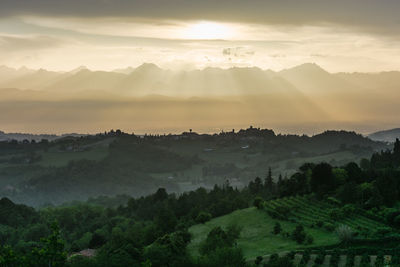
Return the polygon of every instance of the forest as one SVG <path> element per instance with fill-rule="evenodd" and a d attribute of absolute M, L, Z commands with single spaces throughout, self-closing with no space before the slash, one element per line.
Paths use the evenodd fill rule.
<path fill-rule="evenodd" d="M 21 204 L 17 204 L 5 197 L 0 200 L 0 266 L 256 266 L 305 266 L 309 264 L 319 267 L 328 260 L 328 266 L 337 266 L 341 261 L 348 266 L 367 266 L 370 262 L 377 266 L 384 266 L 389 263 L 398 267 L 400 251 L 397 245 L 400 240 L 400 210 L 398 206 L 400 198 L 400 142 L 397 138 L 393 148 L 374 153 L 369 159 L 362 159 L 359 164 L 354 162 L 336 166 L 325 162 L 304 164 L 290 176 L 275 175 L 270 167 L 264 177 L 256 177 L 242 188 L 233 187 L 227 179 L 222 185 L 216 185 L 211 189 L 200 188 L 182 193 L 170 193 L 162 186 L 152 194 L 139 197 L 131 197 L 126 195 L 93 197 L 85 201 L 76 201 L 57 206 L 48 206 L 37 209 Z M 259 253 L 246 247 L 246 238 L 252 230 L 257 231 L 262 230 L 268 246 L 263 247 L 257 244 Z M 279 243 L 289 244 L 288 249 L 279 250 Z M 179 164 L 190 164 L 197 159 L 183 160 Z M 254 229 L 249 227 L 254 216 Z M 271 242 L 276 240 L 275 246 L 271 247 Z M 233 215 L 236 220 L 228 221 Z M 261 225 L 260 229 L 256 228 L 256 223 Z"/>

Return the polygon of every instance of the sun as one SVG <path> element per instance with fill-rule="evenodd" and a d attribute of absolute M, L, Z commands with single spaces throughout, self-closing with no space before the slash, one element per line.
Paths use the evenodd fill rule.
<path fill-rule="evenodd" d="M 215 39 L 226 39 L 231 38 L 233 34 L 233 30 L 228 26 L 223 24 L 212 22 L 197 22 L 199 23 L 192 24 L 187 26 L 183 33 L 184 38 L 187 39 L 204 39 L 208 40 Z"/>

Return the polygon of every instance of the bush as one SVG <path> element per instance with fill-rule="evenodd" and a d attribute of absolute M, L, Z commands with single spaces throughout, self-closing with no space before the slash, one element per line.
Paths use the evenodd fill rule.
<path fill-rule="evenodd" d="M 277 234 L 281 233 L 282 229 L 280 223 L 278 222 L 276 222 L 273 229 L 273 234 L 277 235 Z"/>
<path fill-rule="evenodd" d="M 208 234 L 206 239 L 201 246 L 200 249 L 201 254 L 205 255 L 210 253 L 218 248 L 232 247 L 235 243 L 237 238 L 239 237 L 241 229 L 234 225 L 228 227 L 226 231 L 225 231 L 220 227 L 216 227 L 211 230 Z"/>
<path fill-rule="evenodd" d="M 257 256 L 255 260 L 255 265 L 259 265 L 263 260 L 263 257 L 261 256 Z"/>
<path fill-rule="evenodd" d="M 352 240 L 353 238 L 353 231 L 349 226 L 345 225 L 340 225 L 336 230 L 336 234 L 337 234 L 340 241 L 343 242 L 348 242 Z"/>
<path fill-rule="evenodd" d="M 212 218 L 212 215 L 209 213 L 203 211 L 199 213 L 195 220 L 197 223 L 201 223 L 203 224 L 208 221 Z"/>
<path fill-rule="evenodd" d="M 253 205 L 258 209 L 262 209 L 264 205 L 264 200 L 260 197 L 256 197 L 253 202 Z"/>
<path fill-rule="evenodd" d="M 302 244 L 305 240 L 306 238 L 306 234 L 302 225 L 298 225 L 292 233 L 292 239 L 296 241 L 298 244 Z"/>
<path fill-rule="evenodd" d="M 324 223 L 323 221 L 317 221 L 316 224 L 316 226 L 320 228 L 323 227 Z"/>

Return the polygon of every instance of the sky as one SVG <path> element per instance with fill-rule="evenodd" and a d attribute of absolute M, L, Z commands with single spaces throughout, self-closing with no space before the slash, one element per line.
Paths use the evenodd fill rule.
<path fill-rule="evenodd" d="M 255 66 L 265 69 L 280 70 L 308 62 L 314 62 L 331 72 L 373 72 L 393 70 L 400 70 L 400 19 L 398 15 L 400 1 L 393 0 L 241 0 L 48 0 L 0 0 L 0 64 L 17 68 L 24 66 L 37 69 L 41 68 L 67 71 L 83 65 L 96 70 L 111 70 L 130 66 L 135 67 L 145 62 L 151 62 L 168 69 L 201 69 L 207 67 L 246 67 Z"/>

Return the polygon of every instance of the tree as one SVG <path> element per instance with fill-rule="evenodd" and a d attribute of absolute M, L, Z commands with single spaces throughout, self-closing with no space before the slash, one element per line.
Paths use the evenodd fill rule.
<path fill-rule="evenodd" d="M 274 191 L 273 190 L 274 184 L 272 176 L 272 171 L 270 167 L 269 166 L 268 173 L 268 174 L 265 180 L 264 185 L 265 189 L 269 191 L 270 192 Z"/>
<path fill-rule="evenodd" d="M 10 246 L 4 246 L 0 245 L 0 266 L 20 266 L 21 264 L 21 258 L 17 256 L 17 255 L 14 251 Z"/>
<path fill-rule="evenodd" d="M 400 156 L 400 141 L 397 137 L 394 145 L 393 153 L 395 157 L 395 158 L 399 158 Z"/>
<path fill-rule="evenodd" d="M 58 224 L 55 222 L 51 225 L 52 233 L 49 237 L 41 239 L 40 248 L 36 248 L 32 250 L 30 257 L 27 257 L 31 260 L 31 264 L 42 266 L 56 267 L 60 267 L 64 266 L 67 258 L 67 254 L 64 250 L 64 242 L 60 236 L 60 230 Z"/>
<path fill-rule="evenodd" d="M 263 208 L 263 204 L 264 200 L 260 197 L 256 197 L 253 202 L 253 204 L 257 209 L 261 209 Z"/>
<path fill-rule="evenodd" d="M 337 193 L 338 197 L 342 202 L 346 204 L 349 203 L 355 203 L 360 201 L 361 199 L 361 188 L 354 183 L 356 182 L 351 181 L 346 183 L 345 184 L 338 188 Z"/>
<path fill-rule="evenodd" d="M 190 240 L 190 236 L 188 239 L 185 231 L 180 231 L 172 234 L 168 234 L 156 240 L 155 242 L 145 249 L 144 254 L 145 259 L 151 262 L 151 266 L 155 267 L 172 266 L 186 266 L 190 260 L 186 248 Z"/>
<path fill-rule="evenodd" d="M 362 171 L 356 163 L 352 162 L 350 162 L 345 166 L 345 170 L 347 171 L 348 176 L 348 180 L 357 183 L 361 183 L 363 180 L 363 173 Z"/>
<path fill-rule="evenodd" d="M 312 172 L 311 179 L 310 183 L 312 192 L 315 192 L 319 198 L 320 198 L 325 194 L 334 189 L 334 179 L 332 171 L 332 167 L 327 163 L 321 163 L 317 165 L 316 165 L 313 170 Z"/>
<path fill-rule="evenodd" d="M 336 229 L 336 233 L 340 241 L 345 242 L 347 242 L 353 239 L 353 231 L 349 226 L 345 225 L 341 225 Z"/>
<path fill-rule="evenodd" d="M 255 265 L 257 265 L 257 266 L 263 261 L 263 257 L 261 256 L 257 256 L 255 260 Z"/>
<path fill-rule="evenodd" d="M 273 234 L 277 235 L 277 234 L 281 233 L 282 229 L 280 223 L 278 222 L 276 222 L 273 229 Z"/>
<path fill-rule="evenodd" d="M 361 169 L 365 170 L 369 170 L 371 166 L 370 161 L 368 159 L 364 158 L 362 160 L 361 158 L 360 165 Z"/>
<path fill-rule="evenodd" d="M 233 247 L 237 238 L 239 237 L 241 229 L 235 225 L 230 225 L 225 232 L 221 227 L 216 227 L 211 230 L 207 236 L 206 240 L 203 243 L 200 248 L 200 250 L 201 254 L 205 255 L 210 253 L 214 251 L 219 248 L 232 247 Z"/>
<path fill-rule="evenodd" d="M 262 184 L 261 178 L 257 177 L 256 177 L 254 181 L 255 182 L 250 182 L 249 185 L 249 189 L 252 194 L 257 194 L 261 193 L 263 185 Z"/>
<path fill-rule="evenodd" d="M 296 241 L 298 244 L 302 244 L 305 240 L 306 238 L 306 234 L 302 225 L 297 225 L 293 232 L 292 233 L 292 239 Z"/>
<path fill-rule="evenodd" d="M 198 223 L 202 223 L 203 224 L 208 221 L 212 218 L 211 214 L 207 212 L 201 211 L 196 218 L 196 222 Z"/>

